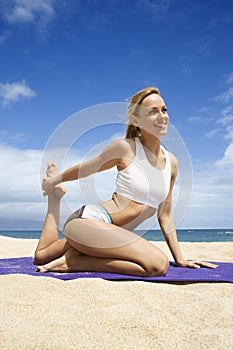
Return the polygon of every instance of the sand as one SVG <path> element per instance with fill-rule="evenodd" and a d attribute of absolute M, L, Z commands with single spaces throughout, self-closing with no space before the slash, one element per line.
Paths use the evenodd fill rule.
<path fill-rule="evenodd" d="M 102 350 L 145 350 L 156 349 L 177 350 L 232 349 L 233 339 L 233 302 L 232 297 L 233 285 L 228 283 L 211 283 L 177 284 L 154 283 L 135 281 L 107 281 L 99 279 L 83 279 L 68 281 L 63 281 L 41 276 L 37 277 L 21 275 L 0 276 L 1 288 L 0 349 L 22 349 L 61 350 L 68 349 L 89 350 L 93 349 Z M 233 261 L 233 243 L 180 243 L 185 257 L 221 261 Z M 0 258 L 9 257 L 32 256 L 38 240 L 25 240 L 0 237 Z M 158 242 L 155 244 L 168 253 L 165 242 Z"/>

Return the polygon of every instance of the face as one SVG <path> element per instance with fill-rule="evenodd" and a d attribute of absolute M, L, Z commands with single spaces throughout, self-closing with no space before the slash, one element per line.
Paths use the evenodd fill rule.
<path fill-rule="evenodd" d="M 140 105 L 139 116 L 134 118 L 134 121 L 138 122 L 137 126 L 139 126 L 141 130 L 144 130 L 159 138 L 167 134 L 167 130 L 169 118 L 166 106 L 164 101 L 160 95 L 153 93 L 145 98 Z"/>

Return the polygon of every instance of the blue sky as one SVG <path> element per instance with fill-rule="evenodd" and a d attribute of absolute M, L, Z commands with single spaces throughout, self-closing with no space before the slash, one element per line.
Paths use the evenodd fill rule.
<path fill-rule="evenodd" d="M 39 228 L 44 215 L 44 203 L 41 199 L 40 184 L 41 161 L 47 142 L 63 122 L 76 113 L 93 106 L 117 102 L 124 103 L 138 90 L 149 85 L 158 86 L 167 103 L 171 122 L 186 145 L 191 161 L 193 170 L 192 197 L 187 211 L 179 227 L 233 227 L 233 60 L 233 3 L 229 0 L 190 1 L 186 0 L 119 0 L 107 1 L 93 0 L 87 1 L 75 0 L 0 0 L 0 167 L 0 228 Z M 122 128 L 109 127 L 107 131 L 100 127 L 82 137 L 77 145 L 72 145 L 66 165 L 71 165 L 82 159 L 90 148 L 122 133 Z M 76 208 L 81 202 L 77 185 L 69 184 L 70 193 L 67 198 L 70 208 Z M 100 187 L 99 192 L 114 189 L 110 183 L 111 176 L 104 174 L 104 187 Z M 102 116 L 91 112 L 91 117 L 98 123 Z M 85 117 L 81 116 L 80 123 L 85 124 Z M 68 210 L 64 209 L 64 219 Z"/>

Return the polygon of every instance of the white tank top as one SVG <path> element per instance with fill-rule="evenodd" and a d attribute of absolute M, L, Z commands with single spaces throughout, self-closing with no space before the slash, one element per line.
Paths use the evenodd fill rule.
<path fill-rule="evenodd" d="M 168 152 L 161 146 L 162 151 L 165 154 L 166 162 L 165 168 L 161 170 L 156 168 L 150 164 L 145 153 L 143 146 L 138 138 L 135 138 L 136 152 L 133 162 L 126 168 L 118 172 L 116 183 L 116 188 L 115 192 L 136 202 L 144 204 L 154 208 L 158 209 L 159 204 L 163 202 L 169 193 L 171 177 L 171 164 Z"/>

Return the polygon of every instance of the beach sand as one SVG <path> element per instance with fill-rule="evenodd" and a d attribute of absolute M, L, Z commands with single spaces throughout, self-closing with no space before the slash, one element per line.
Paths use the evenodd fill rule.
<path fill-rule="evenodd" d="M 136 281 L 109 281 L 98 279 L 80 279 L 69 281 L 62 281 L 55 279 L 41 276 L 37 277 L 23 275 L 7 275 L 0 276 L 1 286 L 0 350 L 21 349 L 61 350 L 68 349 L 89 350 L 93 349 L 102 350 L 148 350 L 152 349 L 181 350 L 232 349 L 233 339 L 233 315 L 232 284 L 226 283 L 167 284 Z M 184 257 L 219 261 L 232 261 L 233 243 L 186 243 L 180 242 Z M 32 256 L 38 240 L 14 239 L 0 236 L 0 258 L 9 257 Z M 163 241 L 154 243 L 168 254 L 168 249 Z"/>

